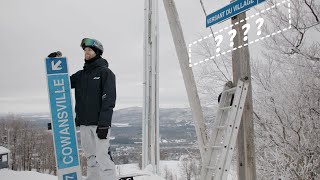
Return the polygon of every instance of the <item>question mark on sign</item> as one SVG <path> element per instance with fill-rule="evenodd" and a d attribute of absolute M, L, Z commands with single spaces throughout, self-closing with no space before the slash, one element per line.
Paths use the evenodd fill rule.
<path fill-rule="evenodd" d="M 256 24 L 258 24 L 257 31 L 258 29 L 257 34 L 257 35 L 261 35 L 261 29 L 260 31 L 262 24 L 263 26 L 264 20 L 263 18 L 260 18 L 256 20 Z"/>
<path fill-rule="evenodd" d="M 220 47 L 219 47 L 223 39 L 223 37 L 224 36 L 220 35 L 216 37 L 215 36 L 215 40 L 217 43 L 216 48 L 217 46 L 216 52 L 219 53 L 220 51 Z"/>
<path fill-rule="evenodd" d="M 230 47 L 233 47 L 234 43 L 233 40 L 236 35 L 237 32 L 235 29 L 232 29 L 231 31 L 228 32 L 229 35 L 231 35 L 231 38 L 230 38 Z M 232 34 L 232 35 L 231 34 Z"/>
<path fill-rule="evenodd" d="M 245 29 L 244 33 L 244 37 L 243 40 L 245 41 L 249 40 L 248 39 L 247 35 L 250 28 L 250 24 L 246 24 L 242 26 L 242 29 Z"/>

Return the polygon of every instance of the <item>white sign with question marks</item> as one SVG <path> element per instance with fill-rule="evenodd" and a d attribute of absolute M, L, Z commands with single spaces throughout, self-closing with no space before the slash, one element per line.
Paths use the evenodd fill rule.
<path fill-rule="evenodd" d="M 211 34 L 189 44 L 189 65 L 190 67 L 201 64 L 214 59 L 220 56 L 231 52 L 235 50 L 252 44 L 273 36 L 282 32 L 286 31 L 291 28 L 290 0 L 284 0 L 277 2 L 272 6 L 262 10 L 257 13 L 247 16 L 246 20 L 246 24 L 243 24 L 244 20 L 240 20 L 240 21 L 230 25 L 230 24 L 225 27 L 215 31 L 213 34 Z M 266 23 L 266 16 L 264 12 L 271 11 L 281 5 L 286 8 L 288 15 L 289 23 L 284 25 L 278 30 L 270 34 L 263 32 L 263 28 Z M 233 41 L 237 34 L 237 32 L 234 28 L 234 26 L 239 26 L 240 24 L 244 34 L 243 43 L 236 47 Z M 206 43 L 211 45 L 210 47 L 201 45 L 200 43 Z M 211 57 L 207 57 L 207 53 L 211 55 Z M 213 50 L 209 49 L 213 46 L 214 48 Z M 208 42 L 214 40 L 214 43 Z M 194 49 L 195 53 L 192 53 Z M 196 47 L 198 43 L 198 47 Z"/>

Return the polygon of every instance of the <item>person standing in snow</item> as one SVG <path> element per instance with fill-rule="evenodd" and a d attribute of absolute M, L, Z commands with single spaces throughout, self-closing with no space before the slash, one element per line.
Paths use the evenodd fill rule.
<path fill-rule="evenodd" d="M 83 68 L 71 76 L 71 88 L 75 88 L 75 105 L 76 119 L 75 117 L 76 126 L 80 126 L 81 145 L 82 145 L 87 161 L 87 180 L 116 180 L 115 165 L 111 158 L 109 150 L 110 144 L 110 131 L 113 112 L 113 108 L 115 107 L 116 99 L 116 82 L 114 73 L 109 69 L 107 61 L 101 57 L 104 51 L 103 46 L 98 40 L 88 38 L 84 38 L 81 42 L 81 46 L 84 51 L 85 61 Z"/>

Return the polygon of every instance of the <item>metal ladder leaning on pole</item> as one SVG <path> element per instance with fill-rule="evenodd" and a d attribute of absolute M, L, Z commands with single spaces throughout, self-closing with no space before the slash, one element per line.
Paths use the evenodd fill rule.
<path fill-rule="evenodd" d="M 220 98 L 219 108 L 217 112 L 216 120 L 215 120 L 212 133 L 211 138 L 208 144 L 204 162 L 202 163 L 201 176 L 201 180 L 226 180 L 229 173 L 229 169 L 231 162 L 240 124 L 249 84 L 247 77 L 243 79 L 239 79 L 236 87 L 232 87 L 232 82 L 228 82 L 225 86 Z"/>

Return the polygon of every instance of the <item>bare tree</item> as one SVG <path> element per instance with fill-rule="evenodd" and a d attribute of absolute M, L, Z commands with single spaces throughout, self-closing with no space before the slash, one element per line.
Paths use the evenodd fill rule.
<path fill-rule="evenodd" d="M 196 180 L 200 179 L 200 161 L 191 156 L 187 155 L 189 156 L 180 158 L 181 165 L 180 166 L 183 177 L 181 178 L 188 180 Z"/>
<path fill-rule="evenodd" d="M 166 166 L 164 168 L 164 172 L 163 177 L 167 180 L 173 180 L 173 174 L 171 170 Z"/>
<path fill-rule="evenodd" d="M 257 147 L 258 169 L 257 171 L 260 179 L 316 179 L 320 178 L 320 147 L 319 149 L 320 131 L 320 89 L 319 54 L 320 50 L 319 27 L 320 3 L 313 0 L 298 0 L 291 1 L 292 13 L 291 15 L 292 27 L 289 32 L 284 32 L 277 36 L 267 39 L 264 44 L 263 57 L 264 61 L 256 61 L 253 67 L 254 99 L 254 107 Z M 268 12 L 268 19 L 271 23 L 265 27 L 265 32 L 270 32 L 277 28 L 279 24 L 284 23 L 288 24 L 290 19 L 284 13 L 277 9 Z M 273 3 L 273 0 L 267 3 Z"/>
<path fill-rule="evenodd" d="M 184 178 L 187 180 L 191 180 L 192 176 L 192 173 L 191 162 L 187 160 L 183 160 L 181 163 L 181 167 L 183 174 Z"/>
<path fill-rule="evenodd" d="M 37 155 L 40 161 L 40 166 L 41 172 L 46 172 L 47 170 L 49 174 L 53 174 L 55 173 L 56 165 L 55 159 L 54 152 L 53 138 L 51 132 L 45 131 L 44 130 L 40 137 L 39 138 L 37 149 L 38 154 Z"/>
<path fill-rule="evenodd" d="M 55 160 L 52 134 L 44 129 L 36 129 L 33 123 L 17 115 L 10 114 L 10 115 L 4 117 L 0 122 L 2 126 L 0 128 L 1 129 L 0 134 L 5 134 L 6 139 L 1 139 L 1 144 L 5 145 L 9 148 L 11 152 L 10 163 L 10 167 L 14 170 L 26 170 L 30 171 L 34 169 L 40 172 L 50 173 L 56 174 L 56 165 Z"/>

